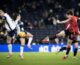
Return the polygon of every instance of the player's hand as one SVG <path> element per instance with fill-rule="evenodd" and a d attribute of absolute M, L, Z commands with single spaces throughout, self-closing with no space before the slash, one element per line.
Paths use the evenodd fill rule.
<path fill-rule="evenodd" d="M 60 23 L 60 20 L 56 20 L 57 23 Z"/>

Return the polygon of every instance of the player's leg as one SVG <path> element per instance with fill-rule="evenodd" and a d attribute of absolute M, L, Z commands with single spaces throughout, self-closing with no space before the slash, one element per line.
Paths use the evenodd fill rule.
<path fill-rule="evenodd" d="M 12 41 L 12 37 L 10 37 L 8 36 L 7 38 L 8 50 L 9 51 L 8 58 L 12 56 L 12 43 L 11 45 Z"/>
<path fill-rule="evenodd" d="M 25 42 L 25 38 L 20 38 L 20 44 L 21 42 L 20 51 L 20 58 L 23 59 L 24 59 L 23 55 Z"/>
<path fill-rule="evenodd" d="M 15 33 L 15 30 L 13 30 L 9 32 L 6 33 L 8 34 L 7 39 L 8 49 L 9 51 L 8 58 L 12 56 L 12 40 Z"/>
<path fill-rule="evenodd" d="M 45 43 L 46 42 L 50 42 L 48 41 L 53 40 L 59 37 L 64 37 L 65 35 L 65 31 L 63 30 L 59 33 L 54 35 L 50 35 L 48 38 L 48 36 L 41 40 L 39 41 Z"/>
<path fill-rule="evenodd" d="M 60 33 L 56 34 L 52 37 L 51 35 L 50 40 L 56 39 L 58 37 L 64 37 L 65 35 L 65 31 L 63 29 Z"/>
<path fill-rule="evenodd" d="M 12 48 L 13 38 L 15 34 L 16 29 L 15 31 L 15 29 L 9 32 L 7 32 L 8 36 L 7 37 L 7 41 L 9 53 L 8 58 L 12 56 Z"/>
<path fill-rule="evenodd" d="M 67 49 L 65 45 L 63 48 L 62 46 L 58 52 L 60 52 Z"/>
<path fill-rule="evenodd" d="M 74 46 L 74 57 L 75 59 L 77 54 L 78 48 L 78 43 L 79 42 L 75 41 Z"/>
<path fill-rule="evenodd" d="M 66 46 L 63 46 L 63 48 L 62 46 L 56 54 L 59 54 L 57 53 L 64 51 L 62 50 L 66 50 Z"/>
<path fill-rule="evenodd" d="M 65 31 L 63 29 L 60 33 L 56 34 L 56 37 L 64 37 L 65 35 Z"/>
<path fill-rule="evenodd" d="M 26 37 L 28 38 L 28 42 L 27 47 L 31 49 L 31 43 L 33 39 L 33 35 L 31 33 L 27 32 Z"/>
<path fill-rule="evenodd" d="M 68 57 L 71 47 L 72 40 L 68 39 L 67 45 L 66 48 L 66 55 L 62 58 L 65 59 Z"/>

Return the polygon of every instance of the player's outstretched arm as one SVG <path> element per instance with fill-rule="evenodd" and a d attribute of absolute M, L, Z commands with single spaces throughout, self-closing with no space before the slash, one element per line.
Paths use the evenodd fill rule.
<path fill-rule="evenodd" d="M 67 22 L 71 19 L 70 18 L 68 19 L 63 21 L 57 20 L 56 22 L 60 24 L 62 24 Z"/>

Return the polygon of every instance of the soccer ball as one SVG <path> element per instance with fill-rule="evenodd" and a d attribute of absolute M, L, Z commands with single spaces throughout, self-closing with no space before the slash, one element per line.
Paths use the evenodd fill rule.
<path fill-rule="evenodd" d="M 26 36 L 25 32 L 20 32 L 19 35 L 19 37 L 25 37 Z"/>

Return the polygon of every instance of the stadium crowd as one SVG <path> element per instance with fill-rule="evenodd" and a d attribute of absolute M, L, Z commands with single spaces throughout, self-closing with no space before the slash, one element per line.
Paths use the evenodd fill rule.
<path fill-rule="evenodd" d="M 71 9 L 74 13 L 75 15 L 80 16 L 80 4 L 79 0 L 0 0 L 0 8 L 6 9 L 4 10 L 9 13 L 11 16 L 17 13 L 21 14 L 22 18 L 23 23 L 24 21 L 24 26 L 26 30 L 26 31 L 30 31 L 34 36 L 34 41 L 37 42 L 41 39 L 48 35 L 57 33 L 58 32 L 62 30 L 63 28 L 64 30 L 64 26 L 59 24 L 56 25 L 55 19 L 53 18 L 60 18 L 58 19 L 62 20 L 64 19 L 64 15 L 66 10 Z"/>

